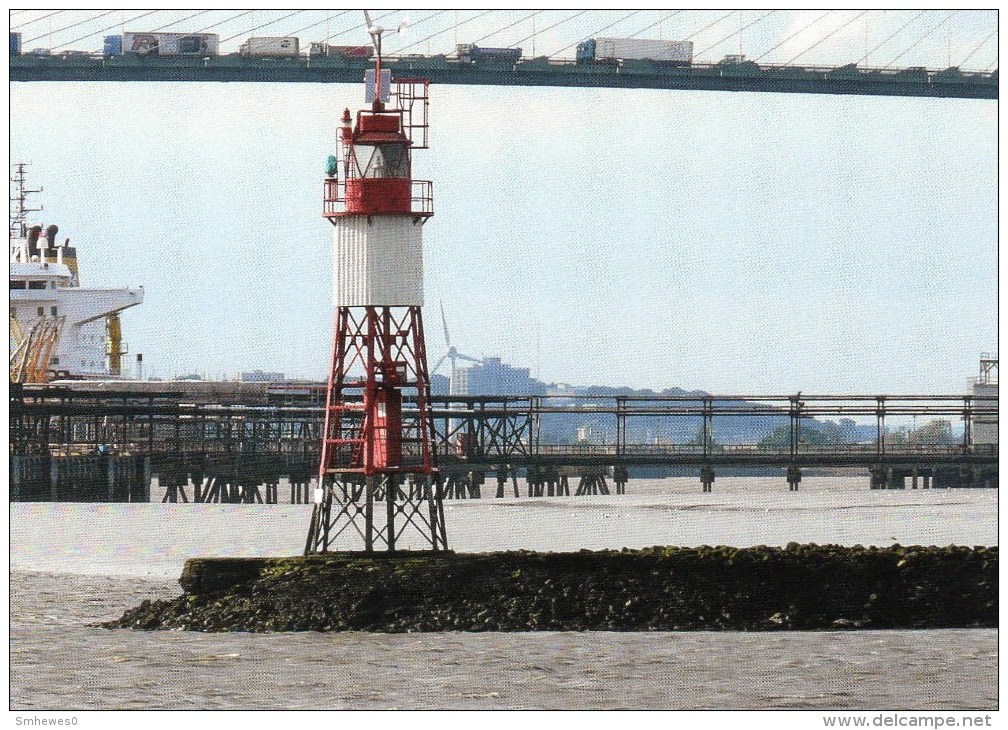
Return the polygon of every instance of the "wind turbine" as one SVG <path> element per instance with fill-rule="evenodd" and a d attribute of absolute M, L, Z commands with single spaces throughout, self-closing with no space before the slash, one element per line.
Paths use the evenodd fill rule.
<path fill-rule="evenodd" d="M 457 360 L 461 360 L 483 365 L 483 360 L 467 355 L 458 352 L 456 348 L 451 345 L 449 332 L 445 316 L 443 305 L 443 300 L 440 303 L 440 309 L 447 351 L 432 369 L 432 373 L 436 372 L 446 360 L 450 360 L 451 366 L 451 375 L 449 385 L 449 394 L 453 394 L 457 383 Z"/>
<path fill-rule="evenodd" d="M 381 38 L 383 34 L 391 29 L 375 24 L 372 20 L 369 12 L 364 10 L 367 31 L 371 37 L 373 44 L 378 55 L 381 56 Z M 393 32 L 402 34 L 409 23 L 409 18 L 404 18 Z"/>
<path fill-rule="evenodd" d="M 374 109 L 377 111 L 382 109 L 382 35 L 390 30 L 373 22 L 368 11 L 364 10 L 367 31 L 371 37 L 376 53 L 374 100 Z M 396 33 L 403 33 L 408 23 L 408 19 L 404 19 L 395 30 Z"/>

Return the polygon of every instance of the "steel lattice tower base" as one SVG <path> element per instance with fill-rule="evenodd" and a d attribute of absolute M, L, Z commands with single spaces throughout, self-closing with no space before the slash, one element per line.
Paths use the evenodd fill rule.
<path fill-rule="evenodd" d="M 328 553 L 337 538 L 348 529 L 360 536 L 365 551 L 394 550 L 407 529 L 419 534 L 425 549 L 448 550 L 443 507 L 438 481 L 433 442 L 433 416 L 430 403 L 430 387 L 420 307 L 341 307 L 337 309 L 333 357 L 328 389 L 319 482 L 304 553 Z"/>

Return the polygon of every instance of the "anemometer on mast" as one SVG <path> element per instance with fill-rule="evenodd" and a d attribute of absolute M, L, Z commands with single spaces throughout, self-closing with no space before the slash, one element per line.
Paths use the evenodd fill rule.
<path fill-rule="evenodd" d="M 381 108 L 383 95 L 381 86 L 382 82 L 381 66 L 382 62 L 382 35 L 390 30 L 373 22 L 368 11 L 364 10 L 366 29 L 370 36 L 376 53 L 376 62 L 374 87 L 375 91 L 373 104 L 376 111 Z M 394 32 L 401 35 L 408 25 L 408 18 L 404 18 Z"/>

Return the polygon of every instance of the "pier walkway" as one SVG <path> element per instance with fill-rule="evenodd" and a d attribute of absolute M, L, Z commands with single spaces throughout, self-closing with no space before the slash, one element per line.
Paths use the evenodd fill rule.
<path fill-rule="evenodd" d="M 694 395 L 656 397 L 434 396 L 434 431 L 443 488 L 447 497 L 477 497 L 487 480 L 496 482 L 496 495 L 548 496 L 609 493 L 624 493 L 632 471 L 697 474 L 703 491 L 712 491 L 718 471 L 780 473 L 791 490 L 799 490 L 803 470 L 814 468 L 863 469 L 872 488 L 996 486 L 998 455 L 996 439 L 997 397 L 939 395 Z M 105 390 L 92 386 L 11 386 L 11 500 L 116 501 L 279 501 L 280 481 L 288 482 L 291 502 L 309 502 L 317 469 L 323 414 L 320 385 L 282 386 L 237 395 L 214 392 L 198 397 L 182 392 L 131 390 L 126 382 Z M 893 434 L 887 423 L 941 419 L 961 424 L 956 443 L 917 441 Z M 843 443 L 815 443 L 825 419 L 844 419 L 873 424 L 874 438 Z M 576 430 L 583 439 L 567 444 L 558 435 Z M 149 493 L 155 475 L 164 494 Z M 523 476 L 527 488 L 519 490 L 518 476 Z M 410 459 L 411 450 L 406 442 L 403 458 Z M 767 434 L 754 443 L 752 433 Z"/>

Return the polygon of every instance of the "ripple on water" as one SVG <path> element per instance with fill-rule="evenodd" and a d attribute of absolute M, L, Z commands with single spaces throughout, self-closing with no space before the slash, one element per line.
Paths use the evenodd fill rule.
<path fill-rule="evenodd" d="M 176 580 L 185 557 L 201 554 L 242 555 L 295 553 L 308 517 L 305 505 L 230 509 L 231 505 L 32 505 L 11 505 L 11 708 L 233 708 L 248 709 L 393 708 L 903 708 L 912 709 L 997 708 L 997 630 L 877 631 L 786 633 L 672 633 L 286 634 L 269 635 L 110 631 L 93 626 L 147 599 L 175 597 L 180 591 Z M 714 494 L 700 495 L 695 480 L 637 480 L 625 498 L 503 502 L 486 499 L 454 505 L 448 529 L 457 550 L 618 548 L 666 544 L 785 544 L 791 540 L 851 544 L 997 544 L 997 494 L 990 490 L 869 493 L 861 481 L 808 477 L 798 495 L 786 492 L 781 479 L 741 480 L 718 479 Z M 30 527 L 41 522 L 61 526 L 51 534 Z"/>

